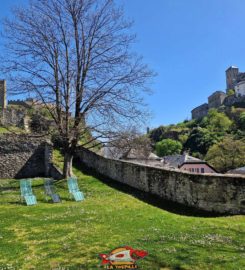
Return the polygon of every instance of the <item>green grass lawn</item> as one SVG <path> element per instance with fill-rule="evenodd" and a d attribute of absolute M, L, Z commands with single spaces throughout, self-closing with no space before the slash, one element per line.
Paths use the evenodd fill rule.
<path fill-rule="evenodd" d="M 11 133 L 16 133 L 20 134 L 25 133 L 27 132 L 23 129 L 13 126 L 9 126 L 8 128 L 1 126 L 0 127 L 0 134 Z"/>
<path fill-rule="evenodd" d="M 149 251 L 149 256 L 137 262 L 141 269 L 149 270 L 160 269 L 227 269 L 232 270 L 245 269 L 245 252 L 244 248 L 245 238 L 245 217 L 241 216 L 211 218 L 186 216 L 172 213 L 153 206 L 136 198 L 131 194 L 127 194 L 75 169 L 74 171 L 78 178 L 80 188 L 86 196 L 86 200 L 82 202 L 75 202 L 70 199 L 65 181 L 60 181 L 56 183 L 57 190 L 62 198 L 62 204 L 53 204 L 46 201 L 43 191 L 43 182 L 40 178 L 33 181 L 33 190 L 38 200 L 38 205 L 29 207 L 20 203 L 18 180 L 0 180 L 0 269 L 75 269 L 100 269 L 99 253 L 108 253 L 114 248 L 125 245 L 129 245 L 136 249 L 143 249 Z"/>

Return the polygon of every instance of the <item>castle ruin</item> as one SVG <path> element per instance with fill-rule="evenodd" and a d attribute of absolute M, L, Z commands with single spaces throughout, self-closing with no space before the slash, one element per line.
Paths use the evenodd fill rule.
<path fill-rule="evenodd" d="M 239 69 L 237 67 L 233 66 L 229 67 L 226 71 L 226 80 L 227 90 L 232 89 L 234 89 L 236 82 L 237 77 L 239 73 Z"/>
<path fill-rule="evenodd" d="M 7 105 L 7 93 L 6 80 L 0 80 L 0 109 L 1 107 L 0 116 L 0 125 L 7 126 L 15 126 L 23 128 L 28 131 L 28 126 L 29 118 L 27 115 L 26 110 L 27 106 L 23 106 L 23 102 L 19 101 L 11 102 Z M 14 108 L 7 106 L 12 103 L 14 105 L 19 105 L 22 107 L 20 108 Z"/>
<path fill-rule="evenodd" d="M 214 108 L 216 109 L 224 105 L 229 107 L 234 105 L 237 104 L 243 104 L 244 108 L 245 106 L 245 73 L 243 72 L 239 72 L 239 68 L 238 68 L 234 66 L 230 66 L 226 71 L 226 93 L 223 91 L 218 90 L 211 94 L 208 98 L 208 103 L 205 103 L 195 108 L 191 111 L 192 115 L 192 119 L 200 119 L 207 115 L 209 110 L 210 109 Z M 235 91 L 233 95 L 228 95 L 228 91 L 231 89 Z"/>

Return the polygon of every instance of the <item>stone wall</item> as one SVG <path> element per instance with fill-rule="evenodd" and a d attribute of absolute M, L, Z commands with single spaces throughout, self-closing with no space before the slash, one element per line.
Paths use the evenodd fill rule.
<path fill-rule="evenodd" d="M 49 177 L 51 177 L 56 180 L 60 180 L 64 178 L 63 177 L 62 171 L 58 168 L 52 163 L 51 163 L 49 167 Z"/>
<path fill-rule="evenodd" d="M 52 163 L 52 146 L 49 142 L 42 138 L 31 137 L 24 135 L 18 135 L 6 134 L 0 136 L 0 178 L 27 178 L 43 176 L 49 176 Z"/>
<path fill-rule="evenodd" d="M 30 105 L 32 104 L 27 104 L 29 103 L 23 100 L 19 100 L 19 99 L 17 100 L 10 100 L 8 101 L 8 105 L 15 105 L 23 107 L 28 109 L 33 107 Z"/>
<path fill-rule="evenodd" d="M 235 67 L 236 66 L 233 66 L 229 67 L 226 71 L 226 80 L 227 90 L 232 89 L 234 89 L 235 83 L 236 85 L 237 78 L 239 74 L 239 68 Z"/>
<path fill-rule="evenodd" d="M 0 113 L 0 124 L 4 126 L 14 126 L 21 127 L 21 128 L 25 127 L 26 120 L 27 116 L 26 117 L 26 112 L 22 110 L 12 109 L 14 108 L 9 108 L 2 110 Z"/>
<path fill-rule="evenodd" d="M 225 214 L 240 214 L 245 213 L 245 176 L 230 176 L 218 174 L 194 174 L 182 172 L 175 170 L 171 170 L 126 162 L 117 160 L 107 159 L 87 150 L 80 148 L 77 153 L 77 158 L 79 158 L 82 163 L 107 177 L 143 191 L 159 196 L 161 198 L 206 211 L 215 212 Z"/>
<path fill-rule="evenodd" d="M 6 102 L 6 81 L 4 80 L 0 80 L 0 107 L 3 109 L 5 109 L 7 105 Z"/>
<path fill-rule="evenodd" d="M 224 101 L 224 105 L 228 107 L 230 107 L 236 102 L 236 98 L 235 94 L 233 95 L 227 96 Z"/>
<path fill-rule="evenodd" d="M 217 108 L 223 105 L 224 100 L 226 96 L 227 95 L 223 92 L 221 91 L 217 91 L 215 92 L 211 95 L 208 97 L 208 101 L 209 109 L 213 108 Z"/>
<path fill-rule="evenodd" d="M 234 106 L 236 107 L 245 108 L 245 96 L 237 97 L 234 95 L 230 95 L 232 96 L 227 96 L 224 101 L 224 105 L 228 107 Z"/>
<path fill-rule="evenodd" d="M 195 108 L 191 111 L 192 115 L 192 119 L 198 119 L 202 118 L 208 114 L 209 107 L 207 103 L 205 103 Z"/>

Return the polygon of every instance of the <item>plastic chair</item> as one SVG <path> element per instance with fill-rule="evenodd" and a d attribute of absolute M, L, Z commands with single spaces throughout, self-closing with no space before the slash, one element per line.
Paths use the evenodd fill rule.
<path fill-rule="evenodd" d="M 51 198 L 54 203 L 58 203 L 61 202 L 60 196 L 57 194 L 55 192 L 54 182 L 53 179 L 45 179 L 44 182 L 45 193 L 46 195 L 51 197 Z"/>
<path fill-rule="evenodd" d="M 77 179 L 74 177 L 70 177 L 70 179 L 69 177 L 67 181 L 68 183 L 68 187 L 70 194 L 72 194 L 75 200 L 76 201 L 80 201 L 84 200 L 84 194 L 80 191 L 78 186 Z"/>
<path fill-rule="evenodd" d="M 29 179 L 21 179 L 20 182 L 21 197 L 24 198 L 25 201 L 28 206 L 32 205 L 36 205 L 37 203 L 36 198 L 32 191 L 31 182 L 31 180 Z"/>

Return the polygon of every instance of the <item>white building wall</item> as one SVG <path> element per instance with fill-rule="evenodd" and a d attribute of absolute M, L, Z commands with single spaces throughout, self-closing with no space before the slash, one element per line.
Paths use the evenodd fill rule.
<path fill-rule="evenodd" d="M 245 96 L 245 81 L 242 81 L 238 83 L 237 84 L 235 87 L 235 93 L 237 97 L 241 96 Z"/>

